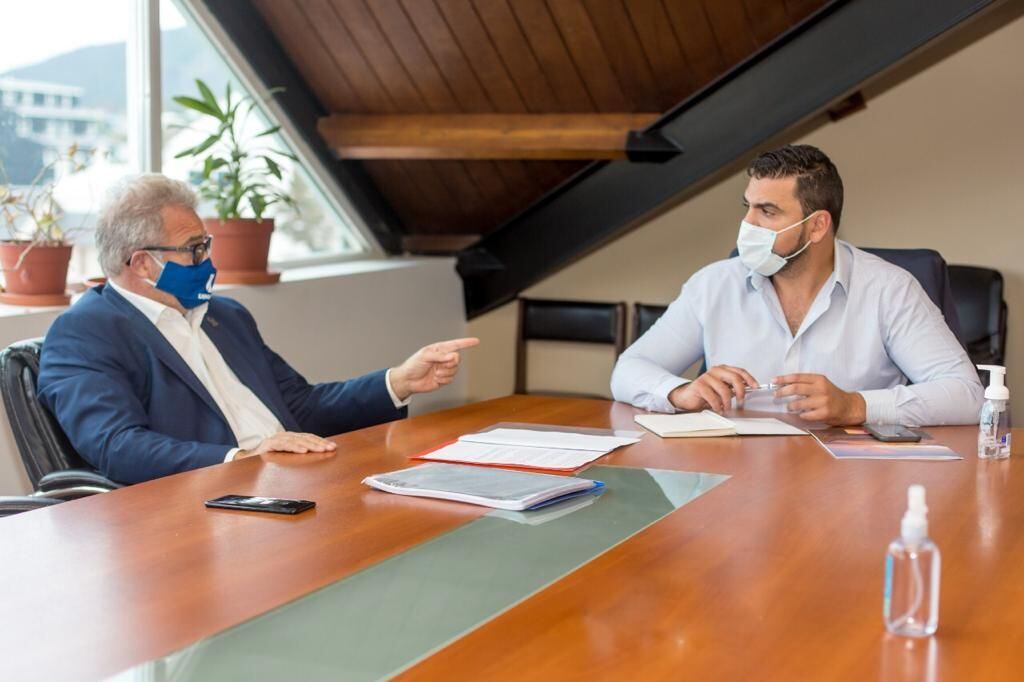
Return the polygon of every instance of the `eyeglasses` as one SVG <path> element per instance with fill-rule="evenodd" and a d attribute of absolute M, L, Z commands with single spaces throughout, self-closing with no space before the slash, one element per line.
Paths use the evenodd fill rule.
<path fill-rule="evenodd" d="M 141 251 L 153 251 L 183 253 L 191 253 L 192 261 L 192 265 L 197 265 L 204 261 L 209 255 L 213 238 L 212 235 L 207 235 L 202 241 L 191 245 L 179 246 L 175 247 L 171 246 L 149 246 L 138 249 Z M 130 259 L 125 263 L 130 265 Z"/>

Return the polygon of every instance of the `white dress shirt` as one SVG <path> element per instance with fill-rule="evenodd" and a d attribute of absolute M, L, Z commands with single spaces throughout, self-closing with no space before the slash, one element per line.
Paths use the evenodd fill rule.
<path fill-rule="evenodd" d="M 107 283 L 152 322 L 201 382 L 223 414 L 239 446 L 228 451 L 224 461 L 231 461 L 240 449 L 252 449 L 269 436 L 284 431 L 284 427 L 266 405 L 244 384 L 239 380 L 201 326 L 208 308 L 206 303 L 186 311 L 184 316 L 178 311 L 159 302 L 128 291 L 111 280 Z M 385 378 L 388 392 L 397 409 L 404 406 L 410 401 L 400 401 L 392 388 L 389 369 Z"/>
<path fill-rule="evenodd" d="M 771 279 L 748 271 L 737 258 L 717 262 L 698 271 L 685 283 L 679 296 L 652 328 L 621 355 L 612 374 L 611 386 L 614 398 L 653 411 L 676 412 L 668 397 L 672 390 L 688 382 L 678 376 L 704 355 L 708 367 L 725 363 L 746 369 L 762 384 L 778 376 L 795 373 L 823 374 L 842 391 L 859 391 L 866 401 L 866 423 L 896 423 L 910 426 L 976 423 L 984 392 L 974 367 L 941 314 L 911 273 L 836 238 L 834 270 L 817 295 L 795 335 L 790 330 Z M 745 407 L 752 410 L 783 411 L 790 398 L 778 399 L 767 391 L 749 395 Z"/>

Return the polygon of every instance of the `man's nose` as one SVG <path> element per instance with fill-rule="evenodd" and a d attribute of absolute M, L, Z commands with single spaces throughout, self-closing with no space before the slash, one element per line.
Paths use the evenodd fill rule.
<path fill-rule="evenodd" d="M 744 216 L 743 220 L 748 223 L 752 225 L 758 225 L 755 209 L 749 207 Z"/>

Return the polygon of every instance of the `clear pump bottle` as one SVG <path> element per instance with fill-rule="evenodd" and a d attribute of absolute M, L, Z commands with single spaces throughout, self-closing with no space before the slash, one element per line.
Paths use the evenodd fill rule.
<path fill-rule="evenodd" d="M 979 416 L 978 451 L 979 458 L 1004 459 L 1009 457 L 1011 448 L 1011 439 L 1008 414 L 1009 391 L 1005 384 L 1006 367 L 991 365 L 978 365 L 978 369 L 990 371 L 989 385 L 985 390 L 985 400 Z"/>
<path fill-rule="evenodd" d="M 939 604 L 940 569 L 941 559 L 939 549 L 928 537 L 927 507 L 925 503 L 925 489 L 919 485 L 912 485 L 908 490 L 908 508 L 901 522 L 901 536 L 889 544 L 886 560 L 883 613 L 887 630 L 893 634 L 914 637 L 925 637 L 934 634 L 938 626 Z"/>

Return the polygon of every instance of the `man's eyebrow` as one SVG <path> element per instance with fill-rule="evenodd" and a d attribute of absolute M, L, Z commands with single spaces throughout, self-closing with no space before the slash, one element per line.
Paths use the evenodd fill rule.
<path fill-rule="evenodd" d="M 742 201 L 743 205 L 747 207 L 753 207 L 757 209 L 773 209 L 779 211 L 782 209 L 777 205 L 771 202 L 759 202 L 751 204 L 744 195 Z"/>

